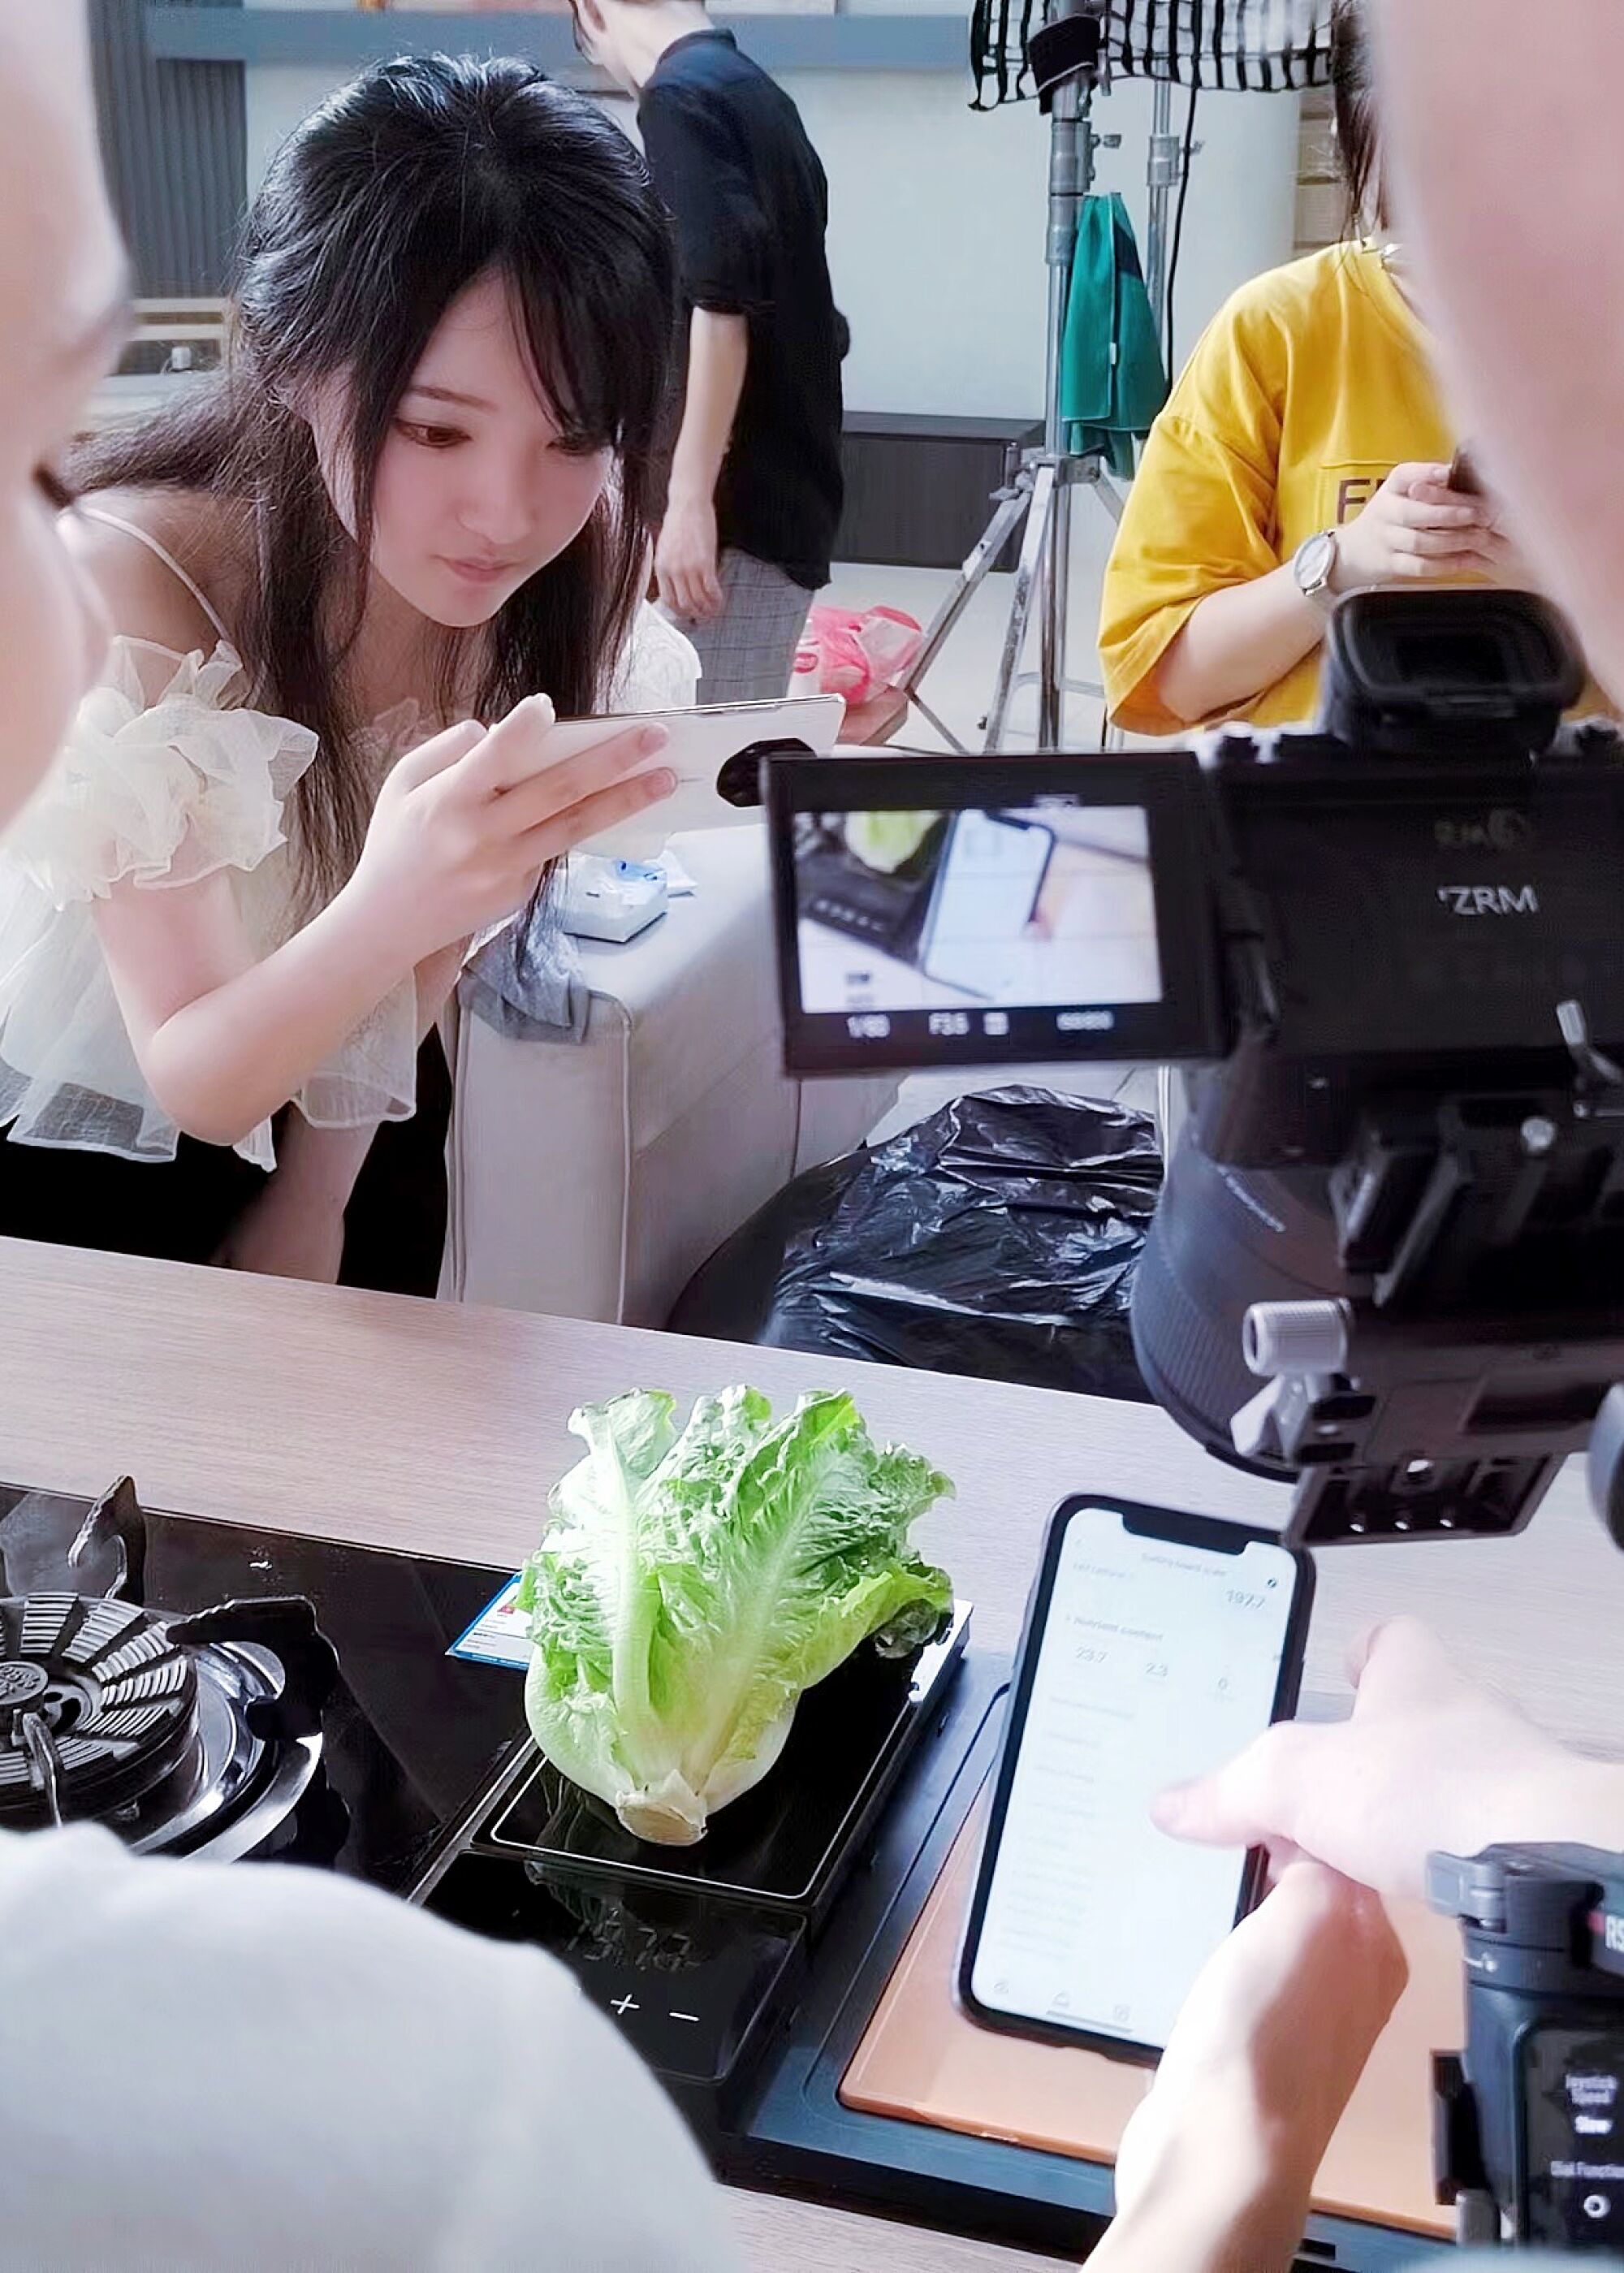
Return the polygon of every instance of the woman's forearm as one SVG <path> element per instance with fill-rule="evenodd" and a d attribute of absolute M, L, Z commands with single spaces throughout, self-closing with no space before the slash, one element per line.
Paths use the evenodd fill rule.
<path fill-rule="evenodd" d="M 288 1197 L 296 1190 L 299 1201 L 327 1214 L 343 1214 L 378 1133 L 377 1121 L 349 1127 L 315 1126 L 295 1110 L 280 1136 L 274 1180 Z M 468 945 L 461 941 L 437 952 L 416 967 L 417 1038 L 420 1046 L 438 1019 L 455 984 Z"/>
<path fill-rule="evenodd" d="M 749 328 L 744 316 L 695 308 L 690 322 L 689 359 L 684 411 L 670 470 L 670 486 L 673 503 L 694 497 L 708 503 L 715 495 L 743 390 L 749 358 Z"/>
<path fill-rule="evenodd" d="M 1244 708 L 1318 649 L 1325 634 L 1325 616 L 1299 589 L 1289 563 L 1254 581 L 1218 589 L 1201 601 L 1162 656 L 1156 673 L 1156 691 L 1166 709 L 1192 725 Z"/>
<path fill-rule="evenodd" d="M 307 1077 L 343 1044 L 372 1009 L 411 972 L 348 887 L 285 945 L 163 1017 L 137 1043 L 142 1068 L 154 1096 L 184 1131 L 206 1143 L 235 1144 L 292 1098 Z M 139 1031 L 123 1004 L 133 1034 Z"/>
<path fill-rule="evenodd" d="M 1306 2219 L 1294 2200 L 1289 2204 L 1257 2205 L 1244 2212 L 1208 2215 L 1198 2203 L 1149 2203 L 1114 2223 L 1088 2260 L 1089 2273 L 1289 2273 L 1295 2261 Z"/>
<path fill-rule="evenodd" d="M 1254 2151 L 1229 2161 L 1208 2157 L 1199 2142 L 1186 2157 L 1171 2159 L 1154 2187 L 1116 2218 L 1088 2260 L 1089 2273 L 1291 2273 L 1306 2221 L 1311 2182 L 1286 2161 L 1270 2172 L 1258 2142 L 1249 2142 Z M 1237 2180 L 1237 2165 L 1253 2169 L 1250 2180 Z"/>

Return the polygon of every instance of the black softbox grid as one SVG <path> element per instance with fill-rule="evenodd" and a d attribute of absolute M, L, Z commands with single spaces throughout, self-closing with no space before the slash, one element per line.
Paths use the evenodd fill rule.
<path fill-rule="evenodd" d="M 1102 64 L 1110 75 L 1166 80 L 1186 87 L 1281 93 L 1324 84 L 1328 78 L 1330 0 L 1104 0 Z M 1027 64 L 1027 40 L 1045 19 L 1043 0 L 976 0 L 971 20 L 971 59 L 978 109 L 1029 96 L 1034 91 Z"/>

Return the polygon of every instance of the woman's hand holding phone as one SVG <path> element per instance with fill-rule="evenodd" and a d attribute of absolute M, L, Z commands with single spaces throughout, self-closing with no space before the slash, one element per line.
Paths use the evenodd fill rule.
<path fill-rule="evenodd" d="M 675 774 L 653 764 L 669 738 L 662 725 L 612 726 L 598 720 L 558 724 L 547 697 L 534 695 L 490 729 L 472 721 L 453 727 L 401 759 L 384 784 L 348 891 L 399 947 L 405 967 L 506 917 L 524 903 L 549 863 L 583 842 L 673 793 Z"/>
<path fill-rule="evenodd" d="M 1149 2091 L 1126 2128 L 1116 2163 L 1117 2221 L 1089 2262 L 1103 2273 L 1144 2273 L 1177 2264 L 1180 2273 L 1283 2273 L 1295 2261 L 1319 2164 L 1408 1977 L 1403 1952 L 1378 1898 L 1315 1864 L 1292 1864 L 1261 1906 L 1239 1923 L 1201 1974 L 1183 2007 Z"/>
<path fill-rule="evenodd" d="M 1337 558 L 1331 585 L 1337 594 L 1397 581 L 1455 580 L 1491 573 L 1486 555 L 1494 536 L 1493 509 L 1486 499 L 1451 490 L 1449 466 L 1420 462 L 1399 465 L 1385 480 L 1358 516 L 1336 532 Z"/>

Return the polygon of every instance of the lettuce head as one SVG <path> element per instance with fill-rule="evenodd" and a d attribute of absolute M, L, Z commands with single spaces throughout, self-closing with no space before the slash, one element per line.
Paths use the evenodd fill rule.
<path fill-rule="evenodd" d="M 849 851 L 865 866 L 881 874 L 893 874 L 914 857 L 940 815 L 935 811 L 862 811 L 846 815 L 845 841 Z"/>
<path fill-rule="evenodd" d="M 953 1485 L 919 1456 L 873 1442 L 849 1395 L 809 1395 L 782 1422 L 760 1392 L 736 1386 L 699 1400 L 681 1428 L 671 1395 L 640 1390 L 573 1413 L 569 1424 L 588 1450 L 550 1494 L 550 1525 L 525 1572 L 520 1604 L 529 1612 L 533 1654 L 526 1684 L 526 1713 L 538 1747 L 568 1779 L 613 1805 L 625 1828 L 645 1840 L 686 1845 L 703 1837 L 710 1813 L 760 1782 L 782 1752 L 799 1698 L 872 1636 L 882 1653 L 902 1655 L 935 1634 L 952 1602 L 950 1580 L 911 1550 L 909 1526 Z"/>

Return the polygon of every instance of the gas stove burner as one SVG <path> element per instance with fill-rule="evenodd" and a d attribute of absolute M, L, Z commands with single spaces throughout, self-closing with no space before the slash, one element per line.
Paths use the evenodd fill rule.
<path fill-rule="evenodd" d="M 116 1598 L 51 1592 L 0 1601 L 0 1828 L 32 1828 L 89 1819 L 108 1825 L 137 1853 L 199 1853 L 228 1861 L 303 1833 L 289 1822 L 317 1782 L 322 1757 L 321 1710 L 337 1679 L 337 1661 L 304 1598 L 231 1601 L 187 1617 L 169 1617 Z"/>
<path fill-rule="evenodd" d="M 97 1819 L 132 1853 L 218 1861 L 292 1862 L 335 1869 L 402 1893 L 415 1880 L 453 1815 L 520 1738 L 523 1721 L 514 1686 L 490 1669 L 445 1654 L 510 1577 L 509 1572 L 313 1538 L 290 1529 L 144 1507 L 133 1481 L 121 1474 L 101 1496 L 0 1482 L 0 1832 Z M 147 1679 L 119 1680 L 119 1669 L 150 1649 Z M 35 1632 L 47 1601 L 53 1643 Z"/>
<path fill-rule="evenodd" d="M 199 1749 L 198 1674 L 192 1659 L 173 1641 L 165 1622 L 119 1599 L 53 1594 L 0 1601 L 0 1825 L 18 1828 L 111 1814 L 131 1807 L 196 1763 Z"/>

